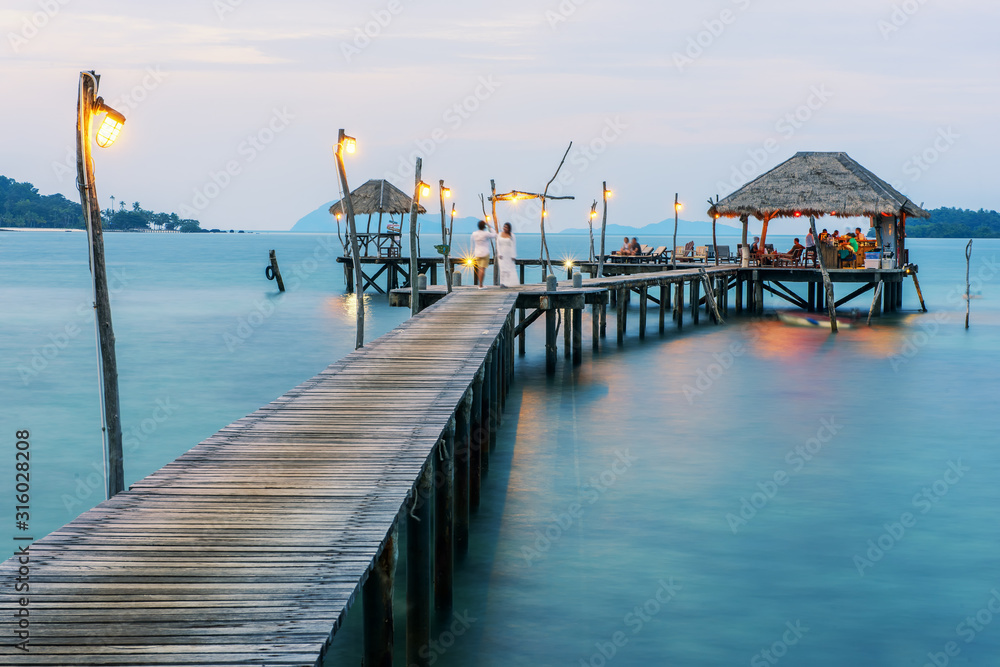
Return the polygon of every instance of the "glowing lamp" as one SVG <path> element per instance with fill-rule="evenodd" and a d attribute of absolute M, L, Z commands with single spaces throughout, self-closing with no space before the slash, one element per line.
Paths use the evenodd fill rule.
<path fill-rule="evenodd" d="M 591 211 L 590 216 L 591 219 L 593 219 L 597 217 L 596 211 Z"/>
<path fill-rule="evenodd" d="M 573 268 L 574 265 L 573 260 L 569 259 L 564 261 L 564 267 L 565 269 L 569 269 Z"/>
<path fill-rule="evenodd" d="M 801 217 L 801 212 L 799 211 L 795 211 L 793 215 L 795 216 L 793 217 Z"/>
<path fill-rule="evenodd" d="M 125 117 L 119 112 L 104 104 L 102 98 L 98 98 L 95 110 L 99 113 L 104 112 L 106 115 L 96 135 L 96 142 L 98 146 L 103 148 L 111 146 L 117 138 L 125 121 Z"/>
<path fill-rule="evenodd" d="M 451 212 L 451 216 L 454 217 L 456 214 L 456 210 L 453 208 Z"/>
<path fill-rule="evenodd" d="M 345 135 L 343 141 L 343 145 L 345 152 L 353 154 L 356 150 L 356 138 Z"/>
<path fill-rule="evenodd" d="M 431 189 L 429 185 L 421 181 L 419 185 L 419 191 L 420 197 L 428 197 L 431 193 Z"/>
<path fill-rule="evenodd" d="M 613 195 L 613 194 L 611 190 L 606 190 L 605 189 L 604 194 L 605 199 L 610 199 Z"/>
<path fill-rule="evenodd" d="M 442 189 L 442 193 L 444 198 L 450 198 L 451 196 L 451 189 L 446 187 Z"/>
<path fill-rule="evenodd" d="M 680 202 L 676 202 L 675 205 L 675 210 L 678 211 L 682 210 L 683 206 Z"/>

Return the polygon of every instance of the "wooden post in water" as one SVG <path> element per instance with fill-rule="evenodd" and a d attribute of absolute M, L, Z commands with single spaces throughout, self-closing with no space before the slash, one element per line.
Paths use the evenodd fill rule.
<path fill-rule="evenodd" d="M 269 258 L 270 264 L 267 271 L 265 273 L 268 280 L 274 279 L 277 283 L 280 292 L 284 292 L 285 289 L 276 258 L 275 250 L 271 249 L 269 252 Z"/>
<path fill-rule="evenodd" d="M 557 341 L 556 330 L 556 317 L 557 309 L 549 307 L 545 311 L 546 340 L 545 344 L 546 360 L 546 372 L 551 375 L 555 373 L 557 356 L 556 341 Z"/>
<path fill-rule="evenodd" d="M 594 303 L 591 310 L 592 326 L 592 348 L 595 352 L 599 350 L 600 332 L 600 304 Z"/>
<path fill-rule="evenodd" d="M 606 180 L 602 184 L 602 194 L 603 206 L 601 230 L 600 241 L 600 254 L 598 258 L 597 278 L 603 277 L 603 271 L 605 252 L 605 243 L 607 220 L 607 201 L 610 195 L 610 191 L 607 188 Z M 602 337 L 604 333 L 603 322 L 602 322 Z"/>
<path fill-rule="evenodd" d="M 520 356 L 524 356 L 526 353 L 526 329 L 522 329 L 521 333 L 518 336 L 518 351 Z M 525 317 L 525 308 L 518 308 L 518 325 L 523 324 Z M 523 274 L 521 283 L 524 284 Z M 522 273 L 523 271 L 523 264 L 522 266 Z"/>
<path fill-rule="evenodd" d="M 763 282 L 760 278 L 758 271 L 754 271 L 754 313 L 759 316 L 763 314 Z"/>
<path fill-rule="evenodd" d="M 430 642 L 431 584 L 430 560 L 432 545 L 430 539 L 432 516 L 432 465 L 427 461 L 415 484 L 411 508 L 407 515 L 406 549 L 407 555 L 406 570 L 407 574 L 406 664 L 427 667 L 429 663 L 426 648 Z"/>
<path fill-rule="evenodd" d="M 830 320 L 831 333 L 837 333 L 837 325 L 835 299 L 831 280 L 823 258 L 822 248 L 817 248 L 817 258 L 823 279 L 826 303 Z M 810 214 L 810 227 L 814 239 L 818 239 L 815 224 L 815 217 Z"/>
<path fill-rule="evenodd" d="M 393 528 L 384 542 L 363 586 L 363 642 L 364 652 L 363 665 L 377 667 L 393 667 L 394 630 L 393 597 L 394 579 L 397 556 L 397 530 Z"/>
<path fill-rule="evenodd" d="M 602 339 L 606 337 L 607 313 L 607 303 L 603 301 L 600 305 L 600 335 Z M 613 293 L 613 290 L 608 292 Z"/>
<path fill-rule="evenodd" d="M 617 299 L 618 305 L 616 310 L 617 320 L 617 345 L 623 345 L 626 328 L 627 304 L 625 292 L 628 288 L 620 287 L 617 290 Z"/>
<path fill-rule="evenodd" d="M 917 280 L 916 270 L 912 268 L 910 274 L 913 281 L 916 292 L 919 300 L 921 312 L 927 312 L 927 309 L 925 305 L 918 279 Z"/>
<path fill-rule="evenodd" d="M 573 326 L 572 349 L 572 359 L 573 365 L 578 365 L 582 363 L 582 308 L 574 308 L 572 311 Z"/>
<path fill-rule="evenodd" d="M 472 386 L 472 399 L 470 429 L 469 460 L 469 506 L 470 512 L 477 511 L 480 505 L 482 470 L 481 464 L 482 442 L 482 414 L 484 378 L 485 372 L 482 366 L 476 373 Z"/>
<path fill-rule="evenodd" d="M 455 415 L 455 495 L 454 528 L 455 552 L 460 558 L 468 554 L 469 542 L 470 471 L 470 456 L 471 416 L 473 404 L 473 392 L 469 388 L 459 405 Z"/>
<path fill-rule="evenodd" d="M 490 432 L 490 449 L 491 453 L 495 449 L 497 441 L 497 434 L 501 423 L 502 407 L 502 346 L 498 340 L 494 345 L 493 352 L 491 374 L 493 381 L 491 389 L 490 414 L 489 428 Z"/>
<path fill-rule="evenodd" d="M 493 429 L 493 405 L 495 389 L 494 366 L 493 361 L 496 353 L 492 350 L 487 353 L 483 366 L 484 374 L 482 389 L 482 410 L 480 422 L 481 435 L 480 440 L 480 477 L 485 478 L 489 470 L 489 457 L 491 449 L 491 436 Z"/>
<path fill-rule="evenodd" d="M 77 144 L 77 183 L 87 230 L 97 345 L 99 350 L 102 396 L 102 417 L 106 495 L 109 499 L 124 490 L 121 417 L 115 344 L 110 305 L 110 294 L 107 282 L 100 208 L 97 196 L 91 141 L 91 129 L 93 117 L 103 107 L 103 100 L 96 98 L 99 77 L 93 71 L 80 73 L 76 140 Z"/>
<path fill-rule="evenodd" d="M 668 302 L 669 286 L 665 283 L 660 283 L 659 288 L 659 314 L 658 329 L 661 334 L 665 332 L 665 315 Z"/>
<path fill-rule="evenodd" d="M 572 308 L 563 308 L 563 328 L 564 358 L 570 358 L 571 354 L 572 336 Z"/>
<path fill-rule="evenodd" d="M 871 303 L 866 324 L 870 326 L 871 320 L 876 311 L 876 307 L 879 301 L 884 283 L 880 278 L 874 291 L 873 299 Z"/>
<path fill-rule="evenodd" d="M 972 239 L 970 239 L 965 249 L 965 256 L 967 261 L 966 284 L 966 308 L 965 329 L 969 328 L 970 313 L 971 293 L 970 273 L 971 263 Z"/>
<path fill-rule="evenodd" d="M 454 551 L 454 508 L 455 421 L 452 417 L 447 425 L 442 438 L 438 443 L 435 461 L 435 511 L 434 526 L 435 536 L 434 559 L 434 587 L 435 609 L 442 611 L 450 611 L 452 607 L 453 595 Z"/>
<path fill-rule="evenodd" d="M 684 287 L 683 280 L 676 282 L 675 305 L 675 317 L 676 325 L 678 330 L 682 329 L 683 325 L 684 307 Z"/>
<path fill-rule="evenodd" d="M 692 324 L 697 325 L 699 322 L 699 310 L 700 294 L 699 292 L 700 282 L 697 278 L 692 278 L 690 285 L 691 313 L 692 319 Z"/>
<path fill-rule="evenodd" d="M 639 332 L 639 338 L 644 340 L 645 336 L 647 319 L 647 312 L 648 290 L 647 286 L 644 285 L 639 288 L 640 292 Z"/>

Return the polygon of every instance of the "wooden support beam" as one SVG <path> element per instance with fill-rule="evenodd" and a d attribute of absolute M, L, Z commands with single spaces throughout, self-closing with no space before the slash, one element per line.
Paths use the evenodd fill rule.
<path fill-rule="evenodd" d="M 460 403 L 455 415 L 456 430 L 455 435 L 455 524 L 454 529 L 456 554 L 461 557 L 467 555 L 469 546 L 470 468 L 470 452 L 471 420 L 473 404 L 473 390 L 469 389 Z"/>
<path fill-rule="evenodd" d="M 627 308 L 627 303 L 625 297 L 626 290 L 623 288 L 618 288 L 616 291 L 618 295 L 617 298 L 618 306 L 616 310 L 617 320 L 617 345 L 623 345 L 626 328 Z"/>
<path fill-rule="evenodd" d="M 665 315 L 669 300 L 669 285 L 665 283 L 661 283 L 659 286 L 659 310 L 658 331 L 662 334 L 665 330 Z"/>
<path fill-rule="evenodd" d="M 835 306 L 839 307 L 845 303 L 875 288 L 878 283 L 868 283 L 836 301 Z"/>
<path fill-rule="evenodd" d="M 920 308 L 921 312 L 927 312 L 927 309 L 925 305 L 918 279 L 916 274 L 916 270 L 911 270 L 910 275 L 912 279 L 918 298 L 920 304 Z"/>
<path fill-rule="evenodd" d="M 489 470 L 489 457 L 491 449 L 491 437 L 493 430 L 493 407 L 495 383 L 493 359 L 495 355 L 492 349 L 486 356 L 483 366 L 484 374 L 480 426 L 481 435 L 480 440 L 480 477 L 485 479 Z"/>
<path fill-rule="evenodd" d="M 397 554 L 397 530 L 392 528 L 375 560 L 362 589 L 363 605 L 363 664 L 375 667 L 393 667 L 394 631 L 393 593 Z"/>
<path fill-rule="evenodd" d="M 407 554 L 406 570 L 407 574 L 406 655 L 406 664 L 427 667 L 429 663 L 427 649 L 430 639 L 431 587 L 430 561 L 432 545 L 430 540 L 432 517 L 432 465 L 428 462 L 415 483 L 411 499 L 411 506 L 407 516 L 406 550 Z"/>
<path fill-rule="evenodd" d="M 607 305 L 604 301 L 600 305 L 600 335 L 601 339 L 606 338 L 607 318 Z M 615 292 L 611 291 L 611 295 Z"/>
<path fill-rule="evenodd" d="M 816 296 L 816 283 L 811 281 L 807 283 L 807 308 L 808 312 L 815 312 L 816 308 L 815 304 Z"/>
<path fill-rule="evenodd" d="M 640 301 L 639 318 L 639 338 L 644 340 L 645 336 L 647 319 L 647 312 L 648 288 L 644 285 L 639 288 Z"/>
<path fill-rule="evenodd" d="M 451 611 L 453 600 L 454 546 L 454 525 L 455 489 L 454 478 L 455 459 L 455 419 L 451 418 L 441 440 L 438 444 L 434 462 L 435 466 L 434 482 L 435 486 L 434 541 L 434 606 L 437 611 Z"/>
<path fill-rule="evenodd" d="M 700 299 L 699 294 L 700 280 L 693 278 L 690 282 L 690 294 L 691 308 L 692 324 L 697 325 L 699 322 L 699 311 Z"/>
<path fill-rule="evenodd" d="M 497 440 L 497 433 L 502 419 L 501 412 L 501 407 L 502 401 L 501 394 L 502 380 L 501 376 L 502 370 L 502 348 L 498 341 L 494 346 L 491 363 L 491 375 L 493 380 L 491 389 L 489 422 L 490 432 L 490 449 L 491 453 L 495 449 Z"/>
<path fill-rule="evenodd" d="M 484 368 L 480 366 L 472 385 L 472 402 L 470 426 L 471 430 L 469 450 L 469 503 L 470 513 L 478 510 L 480 504 L 481 486 L 481 478 L 482 424 L 483 388 L 485 375 Z"/>
<path fill-rule="evenodd" d="M 676 326 L 679 331 L 683 326 L 684 308 L 684 286 L 683 281 L 676 282 L 675 303 L 675 318 Z"/>
<path fill-rule="evenodd" d="M 595 352 L 599 350 L 600 340 L 600 314 L 601 304 L 593 303 L 591 312 L 592 326 L 592 348 Z"/>
<path fill-rule="evenodd" d="M 269 252 L 269 271 L 266 272 L 268 280 L 275 279 L 280 292 L 284 292 L 285 289 L 283 281 L 277 261 L 275 250 L 271 249 Z"/>
<path fill-rule="evenodd" d="M 528 325 L 524 324 L 525 320 L 525 308 L 518 308 L 518 325 L 514 332 L 518 337 L 518 351 L 520 356 L 524 356 L 526 353 L 526 335 L 524 331 Z M 522 285 L 524 268 L 522 264 L 521 268 L 522 276 Z M 540 315 L 541 311 L 536 311 Z"/>
<path fill-rule="evenodd" d="M 572 308 L 565 308 L 563 311 L 563 328 L 564 358 L 570 358 L 571 354 L 572 338 Z"/>
<path fill-rule="evenodd" d="M 573 329 L 572 344 L 572 361 L 573 365 L 579 365 L 582 361 L 582 308 L 576 308 L 572 310 Z"/>
<path fill-rule="evenodd" d="M 523 343 L 524 331 L 546 311 L 540 308 L 534 310 L 527 318 L 523 317 L 524 309 L 520 309 L 522 315 L 520 318 L 520 323 L 514 328 L 514 334 L 521 337 L 522 341 L 521 346 L 521 354 L 524 355 Z"/>
<path fill-rule="evenodd" d="M 557 355 L 556 342 L 557 338 L 556 333 L 556 309 L 545 309 L 546 329 L 546 340 L 545 344 L 546 360 L 546 372 L 551 375 L 555 373 Z"/>

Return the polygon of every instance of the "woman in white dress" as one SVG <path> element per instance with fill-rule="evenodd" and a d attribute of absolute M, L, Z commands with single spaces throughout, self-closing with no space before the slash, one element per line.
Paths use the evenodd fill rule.
<path fill-rule="evenodd" d="M 497 242 L 497 255 L 499 263 L 499 282 L 502 287 L 510 287 L 520 285 L 517 269 L 515 262 L 516 254 L 516 243 L 511 231 L 511 227 L 510 223 L 504 223 L 502 230 Z"/>

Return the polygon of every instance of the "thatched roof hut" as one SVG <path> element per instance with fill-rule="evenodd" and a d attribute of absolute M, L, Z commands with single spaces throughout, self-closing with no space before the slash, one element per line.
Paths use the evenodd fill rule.
<path fill-rule="evenodd" d="M 765 221 L 778 217 L 786 217 L 835 215 L 849 217 L 889 216 L 927 218 L 930 214 L 843 152 L 798 152 L 792 157 L 718 202 L 709 209 L 709 216 L 733 217 L 752 216 Z"/>
<path fill-rule="evenodd" d="M 371 215 L 375 213 L 406 214 L 410 212 L 413 202 L 412 198 L 384 179 L 371 179 L 351 192 L 352 203 L 356 215 Z M 331 214 L 343 213 L 342 199 L 332 204 L 329 210 Z M 421 205 L 418 213 L 426 213 L 426 209 Z"/>

